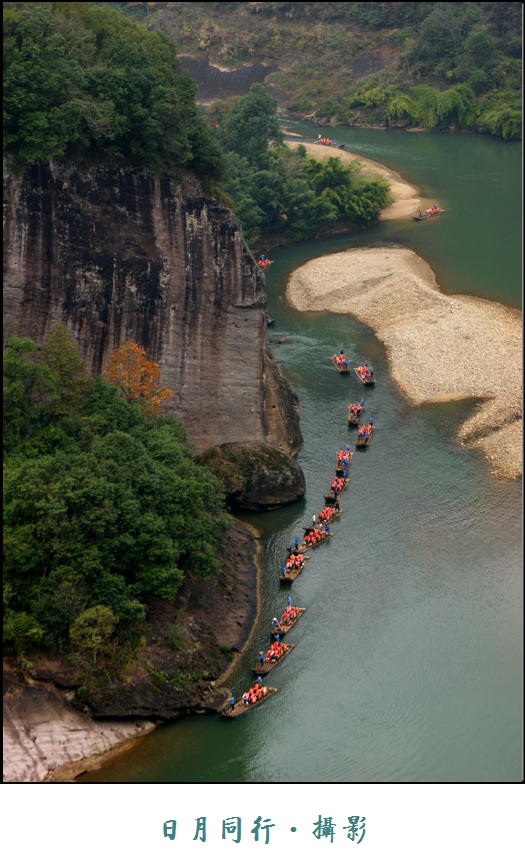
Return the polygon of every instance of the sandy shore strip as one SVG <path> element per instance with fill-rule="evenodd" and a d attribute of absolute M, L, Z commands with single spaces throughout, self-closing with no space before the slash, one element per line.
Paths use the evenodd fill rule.
<path fill-rule="evenodd" d="M 522 321 L 520 312 L 497 303 L 467 296 L 446 296 L 440 292 L 431 268 L 411 250 L 400 248 L 372 248 L 350 250 L 313 260 L 292 273 L 285 295 L 292 306 L 301 311 L 326 311 L 349 314 L 371 327 L 387 348 L 392 377 L 413 404 L 478 397 L 482 399 L 476 411 L 458 430 L 459 443 L 480 448 L 492 462 L 492 472 L 499 478 L 516 478 L 522 473 Z"/>
<path fill-rule="evenodd" d="M 393 203 L 384 209 L 380 215 L 380 220 L 403 218 L 413 215 L 420 209 L 425 209 L 430 206 L 429 202 L 419 197 L 417 188 L 405 181 L 399 174 L 376 162 L 349 151 L 314 143 L 303 143 L 292 141 L 287 141 L 288 147 L 295 149 L 302 145 L 306 148 L 308 156 L 321 160 L 326 160 L 330 157 L 336 157 L 341 159 L 343 163 L 348 164 L 358 162 L 362 164 L 362 176 L 378 176 L 388 182 L 390 186 Z"/>

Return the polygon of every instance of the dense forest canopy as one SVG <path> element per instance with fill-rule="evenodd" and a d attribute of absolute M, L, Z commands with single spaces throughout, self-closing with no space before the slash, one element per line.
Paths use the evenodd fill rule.
<path fill-rule="evenodd" d="M 139 18 L 147 29 L 165 31 L 183 52 L 230 68 L 258 60 L 279 64 L 279 71 L 268 76 L 265 83 L 277 86 L 287 109 L 328 123 L 331 119 L 348 124 L 408 122 L 432 129 L 452 126 L 496 134 L 507 139 L 521 138 L 522 44 L 522 3 L 503 2 L 422 2 L 228 3 L 118 3 L 129 15 Z"/>
<path fill-rule="evenodd" d="M 53 327 L 41 351 L 30 339 L 13 338 L 4 352 L 4 638 L 22 651 L 33 644 L 64 649 L 97 637 L 96 631 L 127 640 L 144 617 L 149 596 L 155 595 L 174 603 L 185 574 L 188 569 L 205 576 L 217 569 L 216 550 L 221 545 L 232 521 L 224 509 L 222 485 L 207 468 L 197 463 L 180 421 L 145 410 L 144 398 L 129 399 L 102 379 L 88 380 L 83 373 L 84 364 L 63 323 Z"/>
<path fill-rule="evenodd" d="M 205 179 L 220 179 L 223 164 L 220 151 L 198 114 L 195 103 L 196 85 L 180 67 L 174 42 L 162 34 L 151 33 L 105 4 L 75 3 L 4 3 L 4 147 L 19 160 L 79 157 L 91 161 L 102 158 L 118 159 L 159 168 L 178 166 L 189 168 Z"/>

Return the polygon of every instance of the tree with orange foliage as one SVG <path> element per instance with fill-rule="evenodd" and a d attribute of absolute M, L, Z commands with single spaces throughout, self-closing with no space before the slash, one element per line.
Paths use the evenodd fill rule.
<path fill-rule="evenodd" d="M 160 364 L 148 360 L 144 348 L 133 342 L 128 342 L 114 350 L 105 368 L 102 376 L 109 384 L 118 386 L 128 401 L 140 401 L 144 413 L 158 413 L 162 410 L 161 402 L 173 396 L 173 392 L 165 387 L 158 387 L 158 380 L 160 373 Z"/>

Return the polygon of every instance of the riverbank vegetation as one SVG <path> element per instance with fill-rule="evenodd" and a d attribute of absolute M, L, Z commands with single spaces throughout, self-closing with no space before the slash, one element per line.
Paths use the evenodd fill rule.
<path fill-rule="evenodd" d="M 365 227 L 377 220 L 380 209 L 389 202 L 389 184 L 382 179 L 361 178 L 359 166 L 346 166 L 336 156 L 322 162 L 308 157 L 304 145 L 292 150 L 284 143 L 276 112 L 278 102 L 270 96 L 262 84 L 253 84 L 245 97 L 225 101 L 217 100 L 208 108 L 205 117 L 216 132 L 217 138 L 226 155 L 226 191 L 241 223 L 248 243 L 253 246 L 259 241 L 273 244 L 300 241 L 339 225 Z"/>
<path fill-rule="evenodd" d="M 364 125 L 412 124 L 428 129 L 463 129 L 494 134 L 507 139 L 521 139 L 522 35 L 521 3 L 515 2 L 420 3 L 416 2 L 280 2 L 176 3 L 118 3 L 129 14 L 137 17 L 149 30 L 161 30 L 172 38 L 181 52 L 231 69 L 260 60 L 278 68 L 265 79 L 287 110 L 314 121 Z"/>
<path fill-rule="evenodd" d="M 157 388 L 144 394 L 137 385 L 132 395 L 100 378 L 88 379 L 84 374 L 84 362 L 62 323 L 55 325 L 41 350 L 28 338 L 13 338 L 4 352 L 4 637 L 20 654 L 33 647 L 53 649 L 94 661 L 102 648 L 110 650 L 137 637 L 151 596 L 174 604 L 188 570 L 205 577 L 217 569 L 216 551 L 220 548 L 233 521 L 225 511 L 222 485 L 208 469 L 196 461 L 181 423 L 173 417 L 158 415 Z"/>

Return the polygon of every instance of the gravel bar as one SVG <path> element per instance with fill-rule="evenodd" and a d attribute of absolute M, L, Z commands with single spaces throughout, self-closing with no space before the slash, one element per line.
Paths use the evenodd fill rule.
<path fill-rule="evenodd" d="M 464 422 L 458 432 L 458 442 L 481 449 L 492 464 L 492 472 L 500 479 L 516 478 L 522 473 L 522 327 L 521 312 L 494 302 L 463 295 L 446 296 L 440 291 L 431 268 L 411 250 L 400 248 L 361 248 L 316 258 L 291 274 L 285 295 L 291 306 L 300 311 L 327 311 L 350 315 L 369 326 L 386 346 L 392 377 L 412 404 L 419 404 L 476 397 L 481 399 L 473 415 Z"/>

